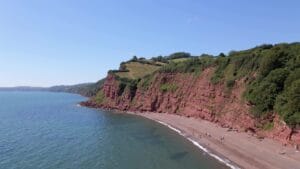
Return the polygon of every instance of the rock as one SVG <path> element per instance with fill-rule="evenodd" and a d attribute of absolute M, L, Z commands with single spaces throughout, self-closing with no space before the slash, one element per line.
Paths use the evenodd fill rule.
<path fill-rule="evenodd" d="M 297 143 L 294 147 L 296 151 L 297 150 L 298 152 L 299 148 L 299 145 Z"/>
<path fill-rule="evenodd" d="M 133 92 L 126 88 L 121 94 L 119 91 L 119 82 L 113 73 L 109 73 L 101 89 L 105 97 L 105 102 L 99 104 L 89 101 L 82 103 L 82 105 L 90 107 L 97 107 L 140 112 L 145 111 L 176 114 L 187 117 L 199 118 L 213 122 L 225 128 L 230 127 L 226 130 L 229 132 L 234 131 L 241 131 L 244 129 L 254 134 L 260 131 L 261 129 L 257 127 L 257 121 L 250 114 L 250 109 L 252 105 L 243 100 L 242 95 L 246 89 L 244 79 L 236 80 L 236 84 L 229 94 L 224 92 L 226 88 L 225 84 L 212 84 L 210 80 L 214 72 L 214 68 L 208 68 L 203 70 L 200 76 L 196 77 L 192 74 L 170 73 L 157 73 L 153 76 L 153 80 L 149 85 L 146 90 L 139 87 Z M 300 132 L 296 131 L 293 132 L 289 127 L 280 121 L 280 118 L 275 116 L 274 119 L 274 129 L 271 131 L 259 133 L 264 137 L 273 138 L 285 144 L 294 143 L 300 144 Z M 165 83 L 176 84 L 176 91 L 161 92 L 160 86 Z"/>
<path fill-rule="evenodd" d="M 280 151 L 279 154 L 281 155 L 285 155 L 287 153 L 283 151 Z"/>

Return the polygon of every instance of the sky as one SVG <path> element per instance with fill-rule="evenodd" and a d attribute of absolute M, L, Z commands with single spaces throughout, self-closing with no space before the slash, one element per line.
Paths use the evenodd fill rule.
<path fill-rule="evenodd" d="M 261 44 L 300 41 L 300 0 L 294 0 L 194 0 L 81 0 L 0 0 L 0 87 L 20 86 L 48 86 L 65 84 L 65 85 L 96 81 L 106 76 L 108 70 L 118 68 L 120 62 L 128 60 L 134 56 L 149 58 L 153 56 L 166 55 L 181 51 L 189 52 L 194 55 L 205 53 L 217 55 L 221 52 L 227 53 L 232 50 L 238 50 L 247 49 Z"/>

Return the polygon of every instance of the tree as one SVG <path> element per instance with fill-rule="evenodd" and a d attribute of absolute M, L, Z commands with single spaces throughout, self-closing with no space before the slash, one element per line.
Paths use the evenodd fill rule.
<path fill-rule="evenodd" d="M 137 56 L 132 56 L 134 57 L 130 60 L 133 61 L 137 61 L 138 60 Z"/>

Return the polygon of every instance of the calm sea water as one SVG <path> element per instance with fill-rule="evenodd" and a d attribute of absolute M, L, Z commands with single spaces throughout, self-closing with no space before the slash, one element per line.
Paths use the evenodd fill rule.
<path fill-rule="evenodd" d="M 132 115 L 120 114 L 116 114 L 103 111 L 76 106 L 78 102 L 86 99 L 77 95 L 62 93 L 36 92 L 0 92 L 0 168 L 3 169 L 226 169 L 224 165 L 213 159 L 197 148 L 185 139 L 166 127 L 144 118 Z"/>

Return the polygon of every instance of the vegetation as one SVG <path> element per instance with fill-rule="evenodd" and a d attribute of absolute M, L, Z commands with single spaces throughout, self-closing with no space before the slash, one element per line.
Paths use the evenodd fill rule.
<path fill-rule="evenodd" d="M 115 73 L 118 77 L 123 78 L 134 79 L 138 79 L 143 77 L 154 72 L 160 68 L 161 66 L 162 65 L 151 64 L 147 64 L 139 62 L 134 62 L 130 61 L 132 62 L 123 63 L 122 70 L 120 71 L 116 71 Z"/>
<path fill-rule="evenodd" d="M 119 83 L 118 92 L 118 96 L 120 96 L 126 91 L 124 90 L 128 90 L 131 97 L 133 98 L 135 95 L 135 93 L 137 89 L 137 85 L 140 80 L 141 79 L 133 79 L 123 78 L 117 77 L 117 79 Z"/>
<path fill-rule="evenodd" d="M 176 52 L 178 53 L 174 53 L 168 56 L 160 56 L 151 58 L 151 60 L 159 62 L 168 63 L 170 62 L 168 61 L 179 59 L 184 59 L 192 57 L 190 53 L 182 52 Z"/>
<path fill-rule="evenodd" d="M 273 129 L 274 125 L 274 123 L 272 122 L 268 122 L 264 124 L 263 129 L 265 130 L 269 130 Z"/>
<path fill-rule="evenodd" d="M 89 97 L 93 96 L 97 95 L 96 94 L 99 90 L 103 84 L 105 80 L 106 79 L 102 79 L 95 83 L 88 83 L 75 85 L 65 86 L 54 86 L 47 89 L 48 90 L 54 92 L 63 92 L 74 93 Z"/>
<path fill-rule="evenodd" d="M 170 83 L 165 83 L 160 86 L 160 91 L 165 92 L 175 92 L 177 89 L 178 88 L 176 84 Z"/>
<path fill-rule="evenodd" d="M 173 62 L 171 62 L 158 70 L 162 73 L 199 73 L 204 69 L 212 65 L 214 58 L 209 56 L 207 57 L 193 57 L 185 60 Z"/>
<path fill-rule="evenodd" d="M 215 84 L 220 83 L 224 83 L 230 90 L 235 84 L 236 80 L 243 78 L 248 85 L 244 96 L 253 106 L 252 112 L 258 118 L 266 116 L 274 112 L 278 112 L 287 124 L 293 127 L 300 125 L 300 52 L 300 43 L 293 43 L 291 44 L 281 44 L 273 45 L 265 44 L 248 50 L 240 51 L 231 51 L 227 56 L 222 53 L 216 57 L 205 55 L 201 57 L 185 57 L 169 60 L 169 63 L 161 67 L 158 71 L 162 73 L 201 73 L 202 70 L 210 66 L 215 67 L 215 71 L 210 81 Z M 165 91 L 176 90 L 176 88 L 169 84 L 163 84 L 160 90 Z"/>
<path fill-rule="evenodd" d="M 139 83 L 138 84 L 139 88 L 144 89 L 142 90 L 147 90 L 149 87 L 153 79 L 153 74 L 149 74 L 151 75 L 148 75 L 141 79 Z"/>
<path fill-rule="evenodd" d="M 96 95 L 94 99 L 94 101 L 98 104 L 100 104 L 104 103 L 105 99 L 105 96 L 102 90 L 100 90 Z"/>
<path fill-rule="evenodd" d="M 223 52 L 217 56 L 213 56 L 204 54 L 199 57 L 192 56 L 188 53 L 182 52 L 175 53 L 168 56 L 162 56 L 154 57 L 149 60 L 143 58 L 133 57 L 130 61 L 122 63 L 119 70 L 110 72 L 115 74 L 118 78 L 119 84 L 119 89 L 118 94 L 121 95 L 128 90 L 133 97 L 138 87 L 146 91 L 151 84 L 155 73 L 192 73 L 196 75 L 200 74 L 203 70 L 209 67 L 213 67 L 215 71 L 210 80 L 214 84 L 222 83 L 229 89 L 233 88 L 237 80 L 243 80 L 247 85 L 245 93 L 243 95 L 247 101 L 251 103 L 253 108 L 252 110 L 254 117 L 261 118 L 277 112 L 286 123 L 292 127 L 300 126 L 300 43 L 293 43 L 291 44 L 281 44 L 273 45 L 265 44 L 248 50 L 240 51 L 232 51 L 226 56 Z M 165 83 L 160 86 L 160 91 L 165 92 L 175 92 L 178 88 L 175 84 L 169 83 Z M 266 130 L 272 128 L 272 123 L 262 127 Z M 99 100 L 101 100 L 100 94 Z"/>
<path fill-rule="evenodd" d="M 247 50 L 238 52 L 238 51 L 230 52 L 228 56 L 221 54 L 215 59 L 214 64 L 216 68 L 215 72 L 211 80 L 214 84 L 224 82 L 228 88 L 234 86 L 235 80 L 242 78 L 246 79 L 248 83 L 247 89 L 244 95 L 245 97 L 253 106 L 252 112 L 257 117 L 263 117 L 273 112 L 278 112 L 285 121 L 285 122 L 291 126 L 295 126 L 300 124 L 300 109 L 299 105 L 300 101 L 299 94 L 300 96 L 300 83 L 296 81 L 300 79 L 300 43 L 295 43 L 291 44 L 263 45 Z"/>

